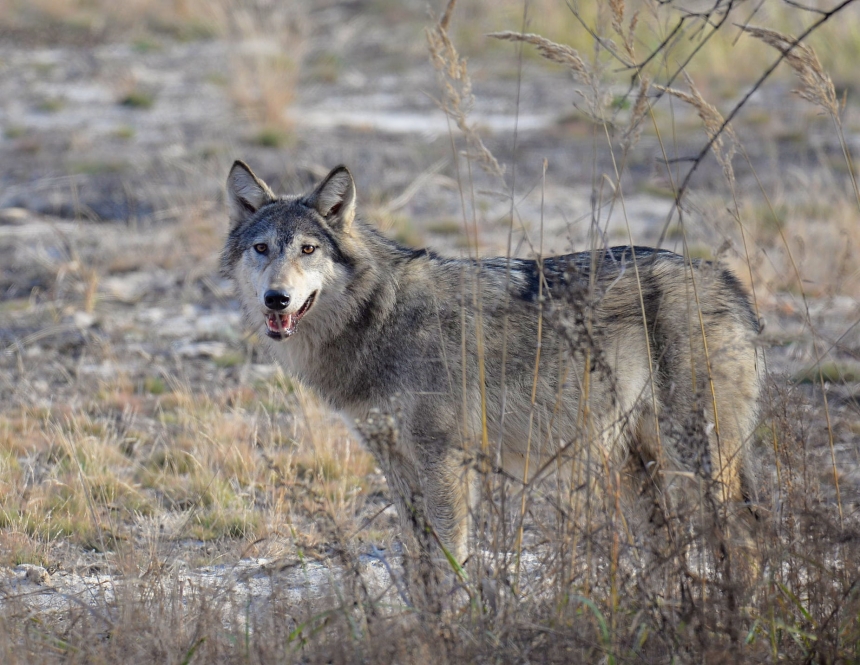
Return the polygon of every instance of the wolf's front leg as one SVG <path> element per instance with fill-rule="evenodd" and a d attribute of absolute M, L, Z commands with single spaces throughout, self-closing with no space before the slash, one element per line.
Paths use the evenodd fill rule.
<path fill-rule="evenodd" d="M 471 492 L 471 473 L 459 451 L 449 451 L 425 461 L 421 477 L 428 519 L 442 546 L 461 564 L 468 555 L 468 544 L 471 520 L 470 500 Z"/>
<path fill-rule="evenodd" d="M 440 545 L 460 563 L 467 557 L 470 517 L 466 479 L 456 462 L 447 458 L 442 458 L 421 462 L 416 469 L 390 468 L 386 474 L 391 493 L 405 529 L 411 531 L 422 552 L 435 558 L 439 554 Z"/>
<path fill-rule="evenodd" d="M 439 543 L 460 562 L 466 558 L 469 532 L 471 475 L 462 450 L 452 443 L 446 429 L 439 421 L 438 414 L 444 410 L 434 406 L 420 405 L 412 409 L 400 409 L 399 418 L 374 411 L 366 420 L 358 424 L 358 429 L 383 471 L 405 530 L 411 531 L 420 549 L 425 555 L 436 555 Z"/>

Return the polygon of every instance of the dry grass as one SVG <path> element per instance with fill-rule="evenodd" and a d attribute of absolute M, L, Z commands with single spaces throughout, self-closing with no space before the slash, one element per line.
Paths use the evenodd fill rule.
<path fill-rule="evenodd" d="M 626 214 L 622 178 L 645 129 L 669 146 L 656 115 L 683 123 L 655 99 L 655 88 L 685 103 L 705 124 L 702 141 L 712 140 L 725 182 L 713 183 L 680 202 L 685 219 L 668 235 L 693 257 L 693 237 L 755 287 L 761 312 L 771 319 L 762 342 L 782 345 L 802 368 L 791 381 L 765 363 L 766 388 L 752 448 L 763 463 L 757 534 L 752 546 L 718 536 L 723 517 L 705 502 L 667 511 L 651 522 L 619 507 L 620 479 L 609 467 L 582 479 L 585 492 L 561 496 L 551 482 L 522 491 L 521 483 L 486 469 L 485 495 L 471 558 L 463 569 L 442 565 L 428 570 L 398 544 L 403 534 L 386 509 L 388 491 L 374 461 L 333 415 L 258 356 L 256 341 L 212 323 L 218 350 L 180 354 L 180 344 L 145 345 L 173 313 L 201 306 L 201 291 L 220 317 L 233 306 L 214 278 L 214 255 L 220 244 L 222 211 L 191 196 L 179 206 L 172 226 L 136 234 L 101 231 L 92 243 L 65 226 L 64 236 L 17 248 L 16 262 L 46 289 L 0 303 L 15 340 L 2 337 L 0 434 L 0 568 L 35 563 L 53 571 L 110 573 L 111 580 L 44 613 L 32 610 L 33 588 L 22 594 L 0 577 L 0 661 L 6 663 L 177 662 L 852 662 L 860 658 L 860 541 L 856 444 L 860 429 L 856 384 L 856 311 L 830 321 L 828 303 L 860 296 L 859 240 L 850 152 L 811 173 L 777 174 L 761 186 L 732 162 L 732 146 L 747 140 L 742 134 L 717 134 L 726 114 L 708 100 L 709 82 L 729 70 L 742 82 L 737 62 L 758 63 L 756 48 L 722 33 L 690 68 L 703 89 L 676 90 L 666 78 L 692 49 L 688 39 L 669 42 L 666 53 L 623 90 L 632 103 L 613 107 L 619 88 L 608 60 L 640 57 L 666 36 L 668 7 L 612 1 L 581 13 L 601 42 L 579 29 L 576 47 L 562 43 L 559 25 L 579 26 L 566 8 L 535 14 L 537 33 L 503 32 L 492 36 L 534 45 L 542 56 L 569 68 L 591 93 L 596 149 L 625 155 L 617 171 L 595 174 L 595 208 L 611 188 L 614 214 Z M 237 100 L 259 124 L 280 126 L 305 51 L 289 7 L 271 24 L 245 6 L 225 5 L 220 29 L 249 48 L 236 50 Z M 458 35 L 452 2 L 442 20 L 427 32 L 432 62 L 442 84 L 441 104 L 464 134 L 465 154 L 507 187 L 510 177 L 468 118 L 474 101 L 468 66 L 452 35 Z M 842 121 L 833 86 L 814 52 L 802 49 L 787 60 L 801 78 L 803 97 Z M 156 301 L 142 293 L 122 299 L 115 278 L 158 268 L 178 276 L 182 285 Z M 160 21 L 195 20 L 196 3 L 150 3 L 131 4 L 129 16 L 158 15 Z M 43 2 L 30 9 L 63 21 L 114 13 L 98 4 Z M 374 218 L 402 234 L 415 232 L 396 206 L 376 204 Z M 268 560 L 255 574 L 266 591 L 230 574 L 237 562 L 250 556 Z M 519 30 L 520 2 L 477 9 Z M 374 588 L 364 560 L 373 555 L 393 572 L 393 583 Z M 757 38 L 783 51 L 788 38 L 778 32 L 749 29 Z M 297 588 L 292 572 L 309 577 L 320 572 L 332 584 Z M 218 585 L 203 582 L 189 571 L 217 564 Z M 473 185 L 459 191 L 465 215 L 477 196 Z M 460 224 L 440 220 L 432 233 L 453 234 Z M 834 477 L 842 484 L 844 515 L 840 520 Z M 676 172 L 659 173 L 677 191 Z"/>
<path fill-rule="evenodd" d="M 449 0 L 445 12 L 437 25 L 426 31 L 431 63 L 436 71 L 443 96 L 439 103 L 441 107 L 468 139 L 469 158 L 492 175 L 499 177 L 503 175 L 504 169 L 484 144 L 474 124 L 469 122 L 468 117 L 474 104 L 474 97 L 466 59 L 462 58 L 456 49 L 448 33 L 448 24 L 457 0 Z"/>
<path fill-rule="evenodd" d="M 7 498 L 0 513 L 3 530 L 41 540 L 67 539 L 87 549 L 112 550 L 138 538 L 159 516 L 174 515 L 176 528 L 168 539 L 194 538 L 206 541 L 233 539 L 253 541 L 281 528 L 292 510 L 290 485 L 312 481 L 333 515 L 345 520 L 356 514 L 355 497 L 368 488 L 374 471 L 370 458 L 349 439 L 341 427 L 304 398 L 300 399 L 281 378 L 212 393 L 190 390 L 174 377 L 151 374 L 136 381 L 121 378 L 104 384 L 90 401 L 77 411 L 56 407 L 40 410 L 23 407 L 6 411 L 0 419 L 3 478 Z M 19 549 L 4 564 L 14 565 L 29 558 Z M 324 535 L 312 527 L 303 531 L 309 543 Z M 296 415 L 307 412 L 313 431 Z"/>
<path fill-rule="evenodd" d="M 729 184 L 733 184 L 735 179 L 733 167 L 731 162 L 736 150 L 737 138 L 731 126 L 727 126 L 723 132 L 724 119 L 714 105 L 707 103 L 688 75 L 685 74 L 686 81 L 690 89 L 690 93 L 685 93 L 679 90 L 657 85 L 653 87 L 693 106 L 703 123 L 708 136 L 712 141 L 712 149 L 716 158 L 722 167 L 726 179 Z M 725 145 L 724 135 L 728 142 L 728 146 Z"/>
<path fill-rule="evenodd" d="M 750 235 L 750 239 L 762 260 L 754 266 L 756 281 L 762 285 L 764 291 L 774 294 L 799 294 L 797 279 L 791 265 L 791 256 L 798 262 L 806 292 L 814 298 L 841 295 L 853 297 L 860 295 L 860 275 L 857 270 L 855 256 L 860 238 L 856 224 L 856 205 L 845 197 L 843 192 L 828 198 L 829 185 L 814 176 L 809 178 L 799 175 L 795 177 L 798 188 L 817 188 L 822 195 L 821 200 L 813 204 L 805 194 L 798 196 L 787 190 L 780 194 L 769 207 L 754 200 L 744 200 L 740 213 Z"/>
<path fill-rule="evenodd" d="M 266 6 L 240 0 L 236 2 L 225 1 L 219 6 L 228 36 L 235 45 L 230 84 L 234 97 L 241 108 L 247 112 L 252 123 L 259 128 L 256 135 L 258 142 L 270 141 L 272 147 L 279 147 L 285 139 L 283 135 L 291 129 L 286 112 L 294 97 L 305 57 L 306 43 L 305 6 L 301 3 L 287 3 L 277 6 Z"/>
<path fill-rule="evenodd" d="M 794 71 L 801 83 L 801 88 L 795 91 L 802 98 L 818 106 L 826 112 L 838 118 L 840 110 L 833 83 L 829 75 L 824 71 L 814 50 L 802 42 L 798 42 L 793 36 L 781 34 L 777 31 L 749 26 L 744 26 L 744 30 L 756 38 L 775 48 L 784 55 L 786 62 Z"/>
<path fill-rule="evenodd" d="M 66 31 L 69 36 L 83 32 L 96 39 L 106 35 L 133 35 L 139 38 L 149 35 L 164 36 L 182 39 L 209 38 L 220 33 L 222 27 L 212 13 L 210 3 L 193 0 L 132 0 L 121 5 L 103 0 L 34 0 L 33 2 L 21 3 L 11 1 L 0 3 L 0 13 L 7 27 L 37 33 L 55 27 Z"/>
<path fill-rule="evenodd" d="M 223 72 L 237 106 L 246 115 L 249 126 L 248 139 L 278 147 L 288 139 L 291 127 L 285 113 L 293 99 L 304 62 L 306 47 L 306 16 L 308 9 L 303 2 L 292 2 L 275 5 L 260 0 L 219 0 L 215 2 L 196 0 L 136 0 L 118 4 L 99 0 L 38 0 L 32 3 L 0 2 L 0 19 L 10 30 L 52 41 L 54 31 L 71 35 L 81 33 L 85 41 L 131 40 L 141 52 L 157 49 L 162 39 L 195 40 L 221 38 L 230 42 L 232 56 L 228 71 Z M 118 84 L 118 103 L 134 108 L 149 109 L 155 101 L 150 91 L 136 87 L 132 74 Z"/>

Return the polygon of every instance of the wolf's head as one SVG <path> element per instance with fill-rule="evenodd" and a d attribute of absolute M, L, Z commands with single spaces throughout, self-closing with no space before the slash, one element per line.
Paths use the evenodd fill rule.
<path fill-rule="evenodd" d="M 241 161 L 235 161 L 226 180 L 231 226 L 222 257 L 222 271 L 235 282 L 250 324 L 275 340 L 284 340 L 296 334 L 300 322 L 306 317 L 323 322 L 337 309 L 349 281 L 352 262 L 343 250 L 344 239 L 348 237 L 355 217 L 356 190 L 352 176 L 346 166 L 337 167 L 312 191 L 306 195 L 279 197 Z"/>

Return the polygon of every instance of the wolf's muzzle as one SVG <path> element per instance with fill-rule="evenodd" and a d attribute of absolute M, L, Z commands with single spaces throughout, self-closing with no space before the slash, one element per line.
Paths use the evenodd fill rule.
<path fill-rule="evenodd" d="M 284 310 L 289 304 L 290 300 L 290 296 L 283 291 L 275 290 L 269 290 L 265 292 L 263 299 L 265 306 L 271 310 L 280 311 Z"/>

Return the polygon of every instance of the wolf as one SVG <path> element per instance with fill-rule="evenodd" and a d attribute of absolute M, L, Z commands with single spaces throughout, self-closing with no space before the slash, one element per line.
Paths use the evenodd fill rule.
<path fill-rule="evenodd" d="M 403 521 L 431 531 L 444 549 L 462 561 L 468 551 L 471 515 L 479 496 L 480 470 L 496 470 L 527 485 L 546 473 L 567 473 L 569 482 L 581 487 L 584 473 L 603 473 L 612 466 L 654 470 L 650 478 L 692 477 L 707 481 L 721 507 L 743 506 L 755 487 L 749 468 L 749 444 L 756 422 L 759 387 L 755 339 L 759 326 L 745 291 L 730 271 L 715 263 L 686 258 L 666 250 L 633 246 L 611 247 L 537 260 L 448 258 L 427 249 L 412 249 L 390 240 L 358 217 L 356 186 L 349 169 L 339 165 L 307 194 L 278 196 L 241 161 L 234 162 L 227 180 L 230 227 L 221 259 L 222 273 L 234 282 L 247 326 L 258 333 L 287 373 L 315 391 L 364 438 L 386 476 Z M 368 426 L 386 415 L 396 423 L 387 437 Z"/>

